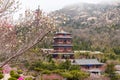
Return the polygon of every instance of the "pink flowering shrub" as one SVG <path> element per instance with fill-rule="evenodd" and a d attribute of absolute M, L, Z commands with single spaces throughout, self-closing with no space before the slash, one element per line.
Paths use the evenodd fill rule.
<path fill-rule="evenodd" d="M 24 80 L 24 76 L 23 78 L 22 76 L 17 79 L 19 80 Z"/>

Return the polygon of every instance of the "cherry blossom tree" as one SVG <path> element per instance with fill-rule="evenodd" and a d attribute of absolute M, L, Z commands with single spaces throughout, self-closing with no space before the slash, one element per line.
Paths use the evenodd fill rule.
<path fill-rule="evenodd" d="M 44 38 L 45 37 L 51 32 L 55 29 L 55 25 L 53 19 L 46 15 L 39 9 L 35 10 L 37 11 L 31 11 L 29 10 L 25 11 L 25 17 L 22 18 L 17 24 L 13 26 L 8 24 L 7 22 L 5 25 L 5 21 L 2 25 L 1 23 L 0 30 L 0 56 L 4 57 L 1 59 L 2 65 L 0 67 L 2 67 L 13 59 L 21 55 L 26 51 L 33 47 L 39 42 L 41 42 Z"/>
<path fill-rule="evenodd" d="M 16 11 L 18 8 L 20 4 L 18 0 L 0 0 L 0 18 L 5 16 L 6 15 L 11 14 L 11 13 Z"/>

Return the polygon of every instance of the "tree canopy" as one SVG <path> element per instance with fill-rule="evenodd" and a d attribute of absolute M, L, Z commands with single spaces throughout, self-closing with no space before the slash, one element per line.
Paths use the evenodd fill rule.
<path fill-rule="evenodd" d="M 30 11 L 30 10 L 25 12 L 25 17 L 15 25 L 11 25 L 10 23 L 10 25 L 5 22 L 7 24 L 1 23 L 0 30 L 1 31 L 0 36 L 0 44 L 3 44 L 1 45 L 0 46 L 0 55 L 2 55 L 2 57 L 3 57 L 1 61 L 3 62 L 3 65 L 2 66 L 9 62 L 11 59 L 15 58 L 20 55 L 24 53 L 26 51 L 31 48 L 39 42 L 41 42 L 43 39 L 45 37 L 51 32 L 55 29 L 55 25 L 54 24 L 53 19 L 46 15 L 39 9 L 35 10 L 37 11 Z"/>

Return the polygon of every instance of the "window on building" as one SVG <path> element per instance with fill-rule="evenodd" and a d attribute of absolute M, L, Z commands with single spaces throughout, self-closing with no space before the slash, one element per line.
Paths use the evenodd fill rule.
<path fill-rule="evenodd" d="M 101 66 L 97 65 L 96 68 L 99 68 Z"/>
<path fill-rule="evenodd" d="M 64 40 L 64 43 L 68 42 L 66 41 L 68 40 Z"/>

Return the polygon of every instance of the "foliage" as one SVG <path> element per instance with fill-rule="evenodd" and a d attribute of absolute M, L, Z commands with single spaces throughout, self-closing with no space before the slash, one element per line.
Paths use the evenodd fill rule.
<path fill-rule="evenodd" d="M 26 80 L 34 80 L 30 77 L 26 78 L 24 79 Z"/>
<path fill-rule="evenodd" d="M 69 80 L 82 80 L 88 77 L 90 75 L 86 73 L 79 70 L 73 70 L 71 71 L 67 71 L 60 74 L 62 76 L 65 78 L 67 78 Z"/>
<path fill-rule="evenodd" d="M 17 10 L 19 6 L 20 5 L 18 0 L 0 0 L 0 18 L 5 17 L 3 16 L 9 15 Z"/>
<path fill-rule="evenodd" d="M 0 79 L 2 79 L 4 77 L 3 74 L 0 73 Z"/>
<path fill-rule="evenodd" d="M 80 67 L 79 66 L 71 65 L 71 62 L 68 60 L 64 61 L 66 62 L 61 62 L 56 64 L 56 63 L 52 61 L 53 62 L 48 63 L 50 62 L 46 63 L 48 62 L 40 62 L 42 61 L 38 62 L 37 62 L 33 64 L 31 69 L 34 70 L 35 70 L 43 74 L 53 74 L 51 73 L 55 74 L 53 73 L 58 74 L 64 77 L 65 78 L 72 80 L 75 78 L 76 80 L 79 79 L 83 79 L 87 77 L 89 77 L 87 76 L 89 75 L 84 72 L 80 71 Z"/>
<path fill-rule="evenodd" d="M 19 74 L 12 70 L 11 72 L 10 70 L 10 76 L 14 78 L 19 78 L 21 76 Z"/>
<path fill-rule="evenodd" d="M 42 74 L 50 74 L 53 73 L 49 70 L 44 70 L 43 69 Z"/>
<path fill-rule="evenodd" d="M 75 70 L 71 71 L 70 73 L 74 76 L 70 79 L 73 80 L 83 80 L 83 79 L 88 77 L 90 75 L 88 74 L 87 74 L 81 71 Z"/>
<path fill-rule="evenodd" d="M 74 36 L 73 39 L 73 49 L 76 50 L 92 50 L 91 46 L 91 42 L 87 40 L 86 41 L 79 38 L 80 37 Z"/>
<path fill-rule="evenodd" d="M 109 76 L 111 80 L 119 80 L 117 73 L 115 73 L 115 70 L 114 65 L 115 67 L 114 63 L 109 63 L 109 65 L 108 63 L 105 71 L 108 75 L 108 78 Z"/>
<path fill-rule="evenodd" d="M 87 51 L 83 52 L 77 51 L 75 53 L 75 58 L 77 59 L 84 58 L 82 57 L 89 59 L 95 59 L 95 58 L 99 60 L 99 61 L 104 63 L 109 60 L 116 60 L 116 61 L 120 60 L 119 58 L 120 56 L 115 54 L 116 53 L 110 52 L 111 53 L 106 53 L 100 52 L 96 54 L 96 52 L 92 51 Z"/>
<path fill-rule="evenodd" d="M 15 74 L 10 77 L 18 78 L 17 79 L 21 76 L 19 74 Z"/>
<path fill-rule="evenodd" d="M 11 70 L 13 71 L 10 71 L 10 74 L 11 76 L 15 74 L 15 71 Z"/>
<path fill-rule="evenodd" d="M 22 74 L 23 73 L 22 70 L 17 70 L 18 75 L 19 74 Z"/>
<path fill-rule="evenodd" d="M 120 54 L 117 52 L 119 52 L 117 48 L 119 48 L 120 44 L 120 39 L 119 35 L 120 25 L 118 22 L 120 19 L 115 19 L 120 15 L 118 14 L 120 11 L 118 11 L 119 7 L 114 5 L 111 6 L 107 5 L 107 6 L 99 4 L 99 6 L 92 4 L 79 4 L 77 5 L 71 5 L 68 7 L 64 7 L 64 8 L 57 11 L 52 12 L 51 15 L 51 16 L 55 18 L 57 25 L 60 26 L 64 27 L 65 30 L 71 32 L 73 35 L 73 44 L 74 50 L 98 50 L 103 52 L 105 51 L 109 51 L 109 50 L 114 52 L 118 54 Z M 84 13 L 85 11 L 86 15 L 82 14 L 83 11 Z M 108 20 L 111 20 L 110 24 L 109 22 L 108 24 Z M 104 17 L 108 18 L 105 21 Z M 115 50 L 114 51 L 114 46 L 117 49 Z M 94 13 L 94 11 L 97 11 L 97 13 Z M 112 15 L 107 15 L 110 13 Z M 84 6 L 79 6 L 79 5 L 83 5 Z M 70 10 L 73 9 L 72 11 Z M 98 14 L 101 13 L 103 14 Z M 82 7 L 82 11 L 81 9 Z M 113 15 L 114 13 L 114 17 Z M 93 16 L 94 14 L 94 18 Z"/>
<path fill-rule="evenodd" d="M 57 69 L 50 72 L 57 74 L 60 74 L 64 72 L 65 72 L 65 70 Z"/>
<path fill-rule="evenodd" d="M 3 64 L 0 66 L 2 67 L 10 61 L 18 56 L 22 55 L 24 53 L 35 46 L 36 45 L 40 42 L 50 33 L 52 33 L 53 30 L 54 32 L 55 27 L 53 19 L 46 15 L 39 9 L 38 9 L 35 11 L 34 12 L 29 10 L 30 11 L 25 11 L 25 15 L 26 15 L 25 17 L 21 17 L 21 18 L 17 25 L 16 23 L 15 25 L 7 23 L 7 21 L 3 21 L 5 22 L 3 23 L 0 22 L 1 26 L 0 24 L 0 45 L 1 43 L 0 48 L 0 56 L 2 56 Z"/>
<path fill-rule="evenodd" d="M 113 49 L 114 53 L 118 54 L 119 56 L 120 54 L 120 47 L 114 47 Z"/>
<path fill-rule="evenodd" d="M 18 80 L 16 78 L 12 77 L 11 77 L 7 80 Z"/>
<path fill-rule="evenodd" d="M 71 65 L 69 69 L 70 70 L 80 70 L 80 66 L 78 65 Z"/>
<path fill-rule="evenodd" d="M 68 60 L 64 61 L 66 62 L 61 62 L 59 67 L 60 69 L 64 69 L 68 70 L 70 68 L 71 64 L 72 63 Z"/>
<path fill-rule="evenodd" d="M 39 61 L 41 62 L 36 62 L 31 65 L 30 69 L 34 70 L 34 69 L 39 71 L 40 69 L 40 71 L 44 69 L 46 69 L 52 71 L 59 69 L 62 70 L 79 70 L 80 68 L 80 67 L 75 65 L 71 65 L 71 62 L 68 60 L 64 61 L 66 62 L 62 62 L 58 64 L 57 64 L 53 61 L 49 63 L 50 62 L 43 62 Z"/>
<path fill-rule="evenodd" d="M 71 75 L 70 72 L 64 72 L 59 75 L 63 76 L 64 78 L 68 78 L 69 79 L 73 77 L 72 73 Z"/>

